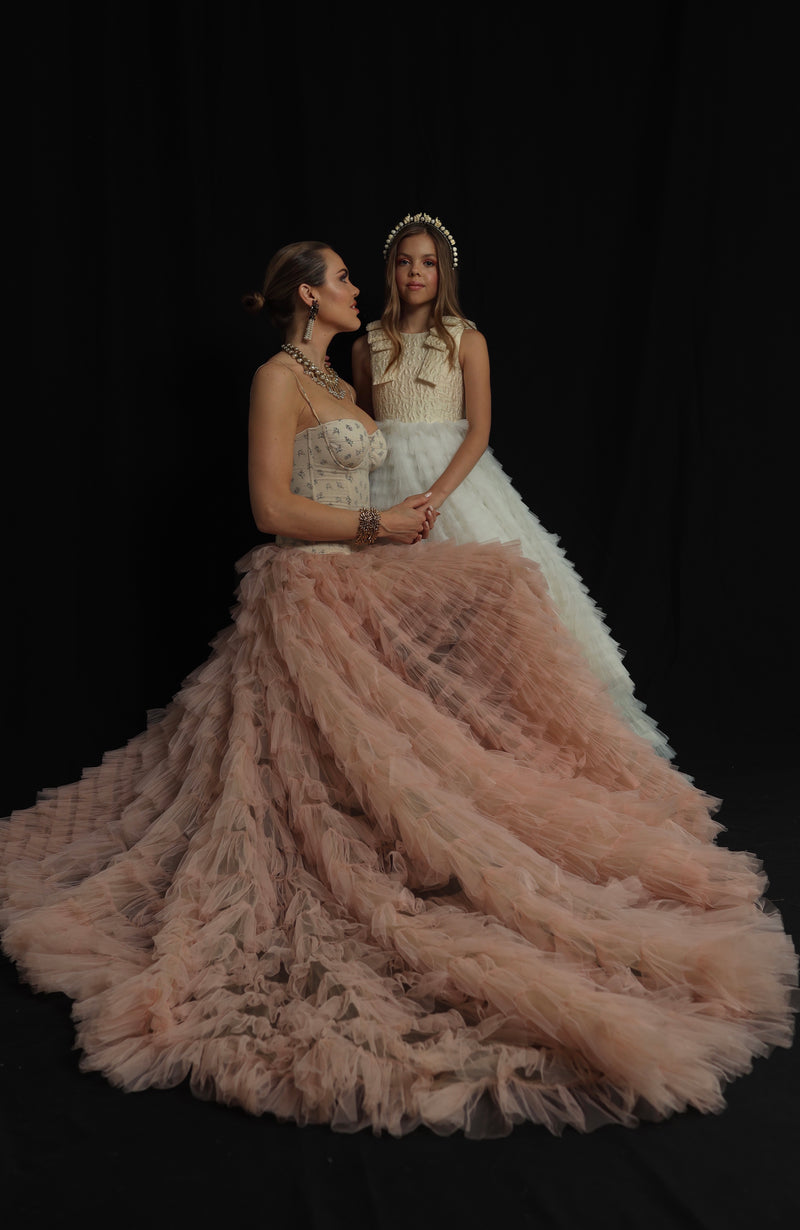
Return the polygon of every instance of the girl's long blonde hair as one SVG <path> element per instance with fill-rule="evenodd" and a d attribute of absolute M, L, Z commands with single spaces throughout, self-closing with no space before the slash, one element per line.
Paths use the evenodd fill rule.
<path fill-rule="evenodd" d="M 446 345 L 451 368 L 455 360 L 456 349 L 455 341 L 444 325 L 444 316 L 456 317 L 468 323 L 460 306 L 458 296 L 457 274 L 453 264 L 452 251 L 449 241 L 435 228 L 422 223 L 409 223 L 393 240 L 386 257 L 384 308 L 380 325 L 391 341 L 392 352 L 387 371 L 398 359 L 402 349 L 402 336 L 399 329 L 401 304 L 395 278 L 396 254 L 401 241 L 411 235 L 426 234 L 433 240 L 437 255 L 439 279 L 437 296 L 433 306 L 433 322 L 431 328 Z"/>

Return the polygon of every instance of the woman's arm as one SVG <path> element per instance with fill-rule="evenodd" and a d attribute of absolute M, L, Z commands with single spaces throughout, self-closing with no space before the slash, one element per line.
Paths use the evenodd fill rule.
<path fill-rule="evenodd" d="M 351 360 L 353 381 L 358 406 L 373 416 L 372 384 L 371 367 L 368 339 L 366 335 L 361 335 L 355 342 L 352 348 Z"/>
<path fill-rule="evenodd" d="M 267 363 L 257 370 L 252 381 L 250 401 L 248 467 L 251 506 L 256 525 L 261 532 L 312 542 L 353 541 L 359 528 L 359 510 L 334 508 L 292 493 L 291 484 L 295 438 L 306 408 L 292 375 L 281 364 Z M 427 535 L 428 521 L 426 507 L 430 505 L 430 494 L 409 499 L 382 514 L 378 538 L 408 543 Z"/>
<path fill-rule="evenodd" d="M 491 419 L 491 401 L 490 368 L 488 350 L 484 335 L 476 330 L 465 330 L 461 336 L 459 351 L 459 357 L 464 381 L 465 401 L 465 416 L 468 423 L 468 430 L 464 439 L 445 470 L 432 485 L 431 503 L 437 510 L 467 476 L 485 451 L 489 442 Z"/>

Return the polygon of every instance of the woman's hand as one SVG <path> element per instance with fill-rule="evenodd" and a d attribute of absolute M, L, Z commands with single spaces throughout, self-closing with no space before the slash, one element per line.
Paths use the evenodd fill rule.
<path fill-rule="evenodd" d="M 380 539 L 399 543 L 412 544 L 427 538 L 438 514 L 430 503 L 431 492 L 407 497 L 400 504 L 381 512 L 381 530 L 379 534 Z"/>
<path fill-rule="evenodd" d="M 428 502 L 426 510 L 426 523 L 423 529 L 414 541 L 420 541 L 428 538 L 431 530 L 439 515 L 439 509 L 435 504 L 434 492 L 431 491 L 422 495 L 407 497 L 413 500 L 422 499 Z"/>

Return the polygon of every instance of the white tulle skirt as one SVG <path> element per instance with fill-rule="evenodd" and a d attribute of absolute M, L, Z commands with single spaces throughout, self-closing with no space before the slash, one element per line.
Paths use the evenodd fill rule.
<path fill-rule="evenodd" d="M 553 610 L 539 569 L 510 546 L 431 544 L 328 555 L 261 546 L 244 561 L 238 606 L 208 659 L 146 730 L 75 783 L 44 792 L 35 805 L 0 823 L 0 923 L 4 948 L 35 988 L 70 995 L 83 1064 L 129 1092 L 189 1080 L 196 1094 L 294 1121 L 402 1134 L 423 1123 L 435 1131 L 495 1136 L 527 1118 L 555 1132 L 664 1116 L 685 1108 L 720 1111 L 725 1083 L 774 1046 L 791 1044 L 797 957 L 778 915 L 764 905 L 765 878 L 755 857 L 716 845 L 715 803 L 623 722 Z"/>
<path fill-rule="evenodd" d="M 524 555 L 539 564 L 560 617 L 580 645 L 589 665 L 604 685 L 630 727 L 649 741 L 662 756 L 673 756 L 666 737 L 634 694 L 634 684 L 625 668 L 621 649 L 610 633 L 603 614 L 553 534 L 547 531 L 521 498 L 490 448 L 445 504 L 429 541 L 480 542 L 518 542 Z M 370 476 L 372 504 L 387 508 L 408 496 L 428 489 L 445 468 L 467 433 L 467 422 L 402 423 L 389 420 L 380 424 L 389 446 L 387 461 Z"/>

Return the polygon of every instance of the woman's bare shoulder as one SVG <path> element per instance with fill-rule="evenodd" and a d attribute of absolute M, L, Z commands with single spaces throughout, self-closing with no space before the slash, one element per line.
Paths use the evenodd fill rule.
<path fill-rule="evenodd" d="M 253 376 L 253 383 L 264 384 L 275 387 L 279 387 L 293 380 L 294 374 L 289 365 L 281 355 L 274 355 L 257 368 Z"/>

